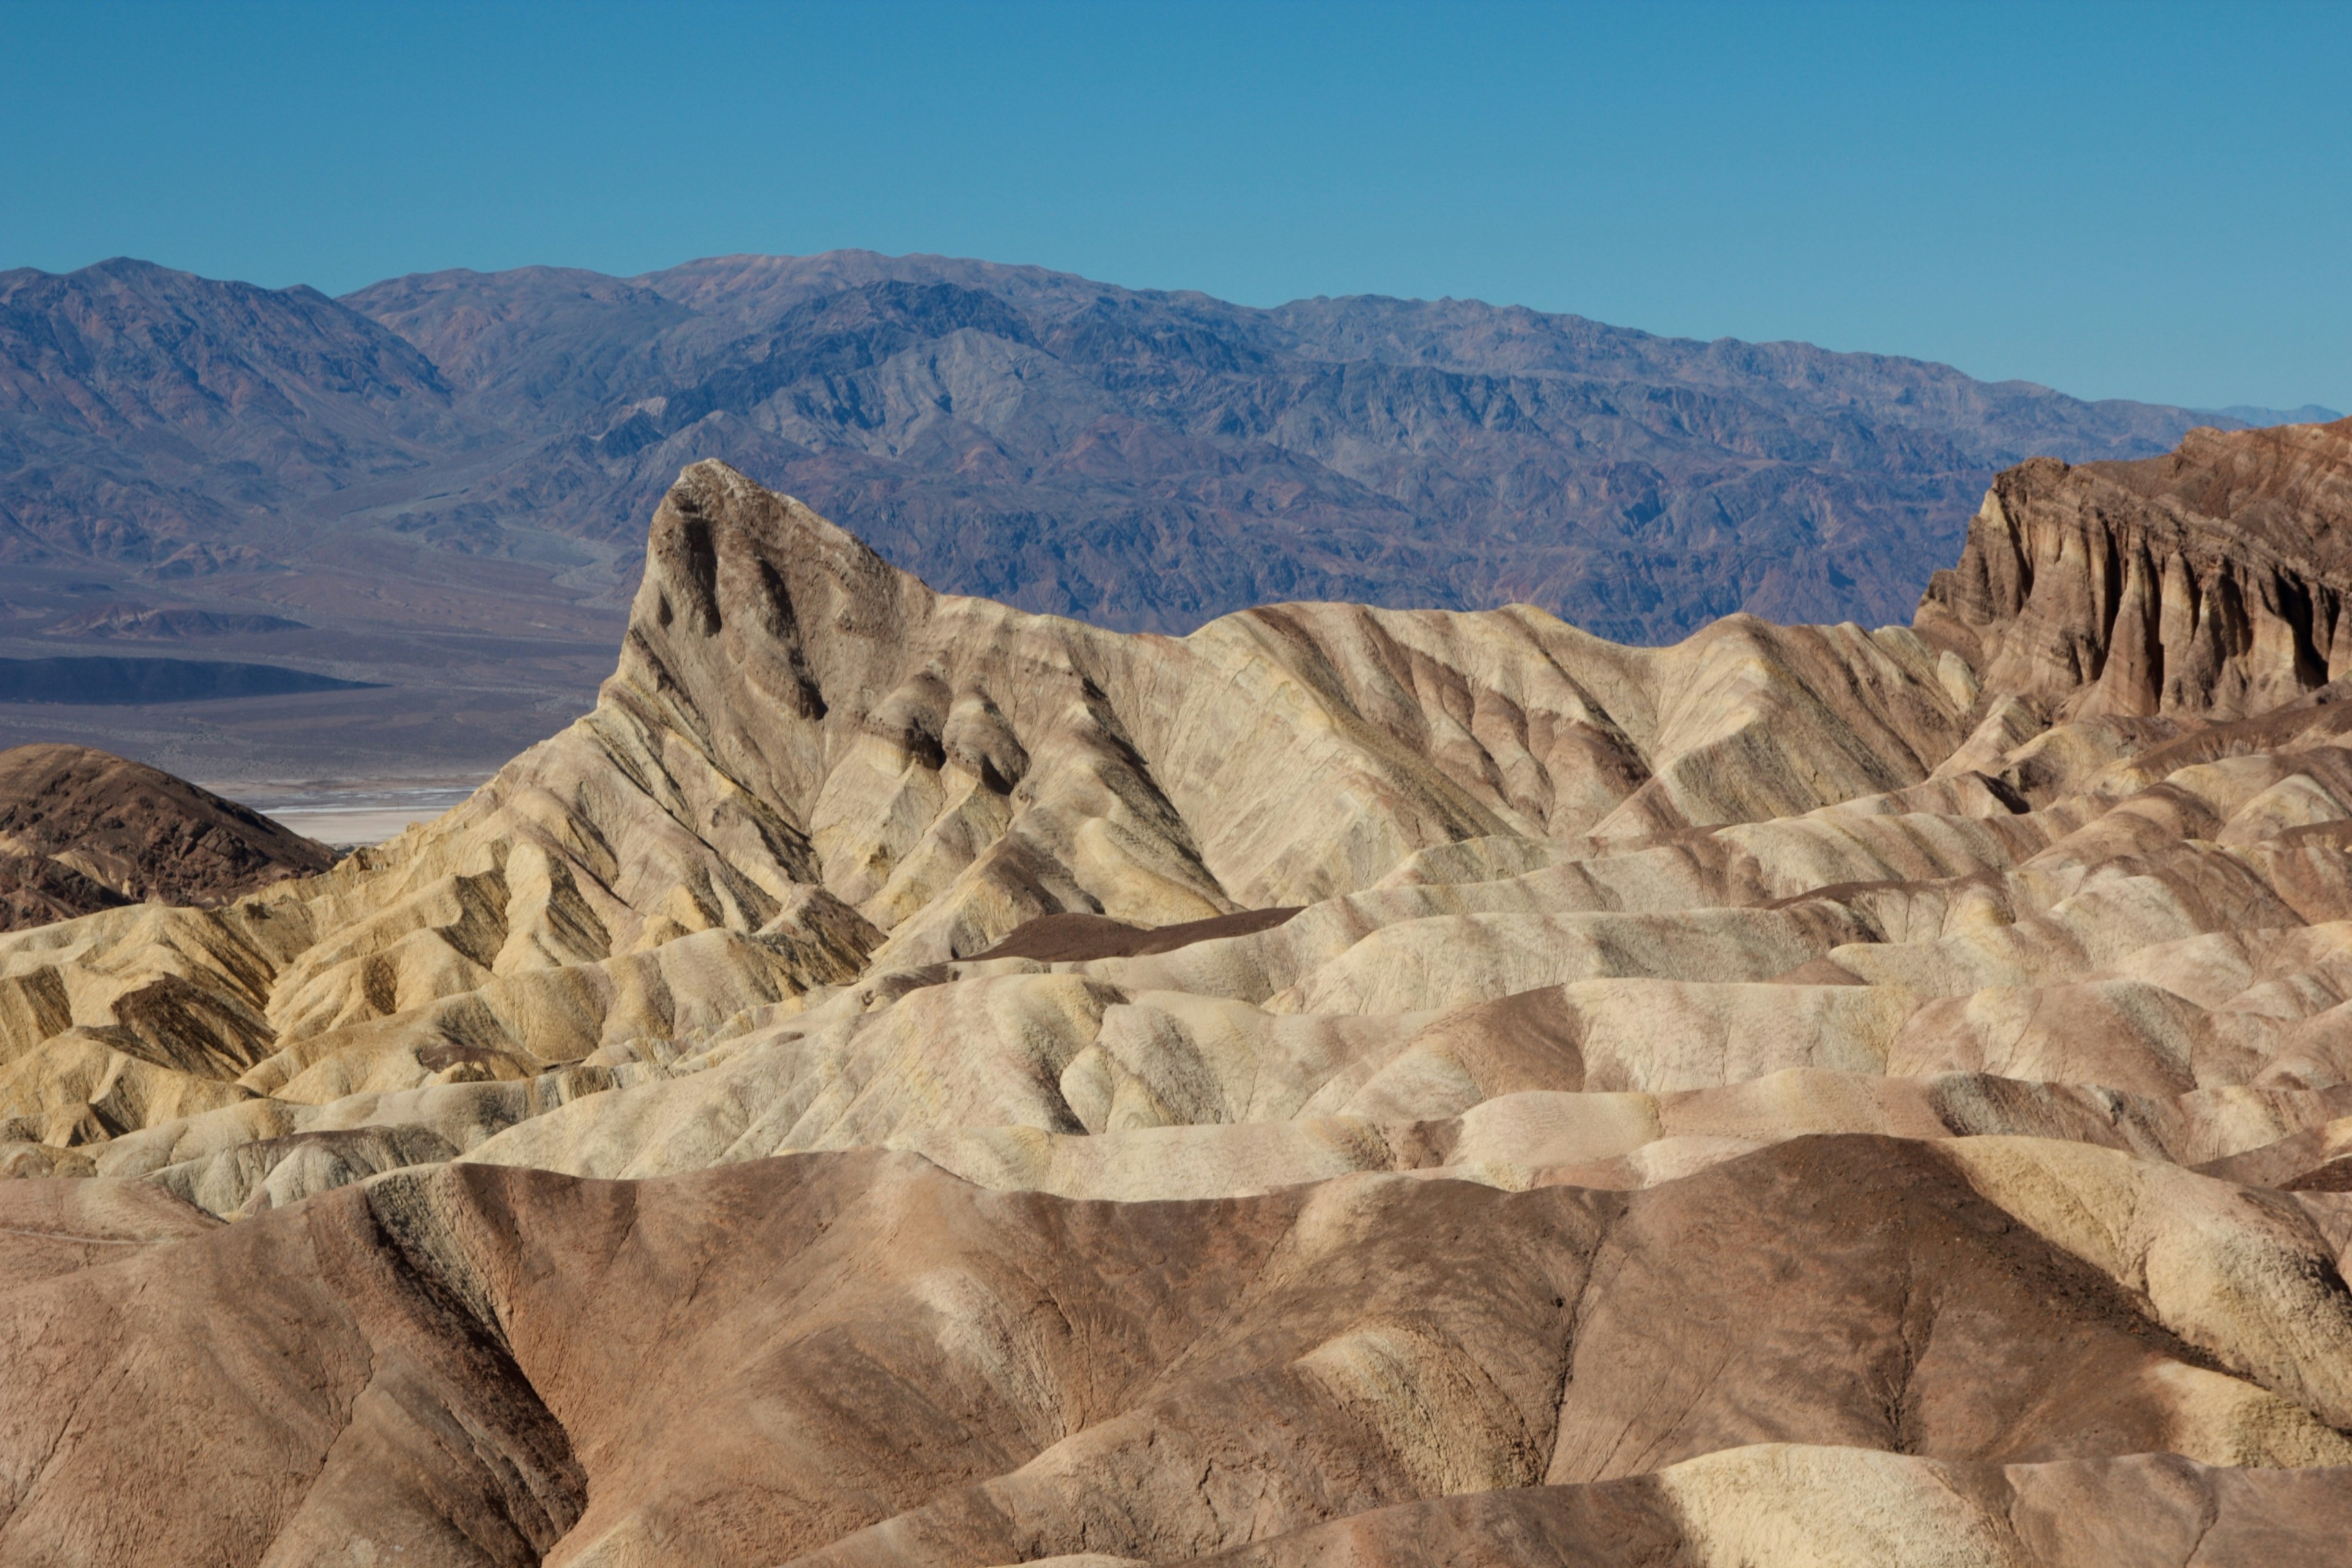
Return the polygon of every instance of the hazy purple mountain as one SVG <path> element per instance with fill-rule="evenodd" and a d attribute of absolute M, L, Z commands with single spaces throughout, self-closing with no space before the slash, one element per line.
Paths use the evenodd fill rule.
<path fill-rule="evenodd" d="M 357 550 L 388 563 L 453 554 L 543 564 L 590 597 L 625 592 L 651 501 L 686 462 L 713 455 L 805 500 L 938 585 L 1121 626 L 1179 630 L 1251 602 L 1308 596 L 1461 607 L 1527 599 L 1614 638 L 1664 640 L 1735 608 L 1781 619 L 1906 620 L 1929 572 L 1948 563 L 1990 474 L 2037 452 L 2080 459 L 2157 454 L 2211 414 L 2124 402 L 2084 403 L 2026 383 L 1983 384 L 1936 363 L 1789 344 L 1703 343 L 1480 302 L 1323 298 L 1258 310 L 1193 294 L 1128 290 L 1031 268 L 845 251 L 811 258 L 714 258 L 627 280 L 556 268 L 415 275 L 330 300 L 307 289 L 274 292 L 119 260 L 68 275 L 0 273 L 0 547 L 16 560 L 136 568 L 140 574 L 329 570 Z"/>
<path fill-rule="evenodd" d="M 2342 412 L 2315 404 L 2307 404 L 2294 409 L 2276 409 L 2254 405 L 2230 405 L 2220 409 L 2199 411 L 2202 416 L 2252 426 L 2265 426 L 2287 424 L 2331 423 L 2345 417 Z"/>
<path fill-rule="evenodd" d="M 63 277 L 27 269 L 0 272 L 0 562 L 87 558 L 186 576 L 257 562 L 253 526 L 369 475 L 423 472 L 467 440 L 467 424 L 452 414 L 450 391 L 428 360 L 403 339 L 312 289 L 269 290 L 117 258 Z"/>

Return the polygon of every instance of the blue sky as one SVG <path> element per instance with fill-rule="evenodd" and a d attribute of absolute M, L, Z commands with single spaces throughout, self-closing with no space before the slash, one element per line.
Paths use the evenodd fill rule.
<path fill-rule="evenodd" d="M 1945 360 L 1984 378 L 2029 377 L 2086 396 L 2352 408 L 2352 5 L 335 5 L 0 4 L 0 265 L 67 269 L 119 253 L 272 285 L 308 282 L 334 293 L 407 270 L 556 262 L 628 275 L 703 255 L 862 247 L 1039 263 L 1134 287 L 1192 288 L 1250 304 L 1344 292 L 1486 298 L 1695 337 L 1786 338 Z"/>

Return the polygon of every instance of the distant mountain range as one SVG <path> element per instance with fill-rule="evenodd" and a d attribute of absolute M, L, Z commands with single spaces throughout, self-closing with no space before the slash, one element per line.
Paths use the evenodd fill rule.
<path fill-rule="evenodd" d="M 428 557 L 504 562 L 556 595 L 617 604 L 654 500 L 687 462 L 715 456 L 807 501 L 937 585 L 1128 628 L 1180 631 L 1252 603 L 1302 597 L 1462 607 L 1528 600 L 1614 639 L 1665 641 L 1738 608 L 1779 620 L 1905 620 L 1930 571 L 1948 563 L 1990 475 L 2030 454 L 2083 460 L 2161 453 L 2194 425 L 2262 423 L 2273 413 L 2081 401 L 2025 383 L 1984 384 L 1932 363 L 1797 345 L 1679 340 L 1517 308 L 1359 297 L 1250 310 L 1198 294 L 1134 291 L 1032 268 L 845 251 L 809 258 L 721 258 L 630 279 L 546 268 L 403 277 L 334 300 L 306 288 L 274 291 L 117 259 L 67 275 L 0 273 L 0 561 L 102 569 L 215 599 L 260 574 L 368 570 L 397 577 Z"/>

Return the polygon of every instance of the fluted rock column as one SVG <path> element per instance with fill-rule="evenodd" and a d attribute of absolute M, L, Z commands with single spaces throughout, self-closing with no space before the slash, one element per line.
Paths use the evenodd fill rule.
<path fill-rule="evenodd" d="M 1921 637 L 1970 663 L 1989 700 L 2006 695 L 2047 700 L 2061 716 L 2178 712 L 2227 718 L 2264 711 L 2352 671 L 2352 642 L 2339 610 L 2352 578 L 2352 422 L 2240 432 L 2196 431 L 2168 458 L 2075 467 L 2037 458 L 1999 475 L 1971 524 L 1962 562 L 1931 580 L 1914 624 Z"/>

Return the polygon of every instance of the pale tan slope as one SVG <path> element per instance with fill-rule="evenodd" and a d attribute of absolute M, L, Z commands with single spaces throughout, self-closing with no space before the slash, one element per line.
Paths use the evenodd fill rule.
<path fill-rule="evenodd" d="M 1703 1457 L 1642 1477 L 1592 1485 L 1496 1490 L 1396 1506 L 1259 1542 L 1206 1560 L 1229 1568 L 1505 1568 L 1538 1561 L 1583 1568 L 1649 1568 L 1661 1563 L 1703 1568 L 2182 1568 L 2181 1564 L 2316 1568 L 2339 1562 L 2343 1533 L 2352 1527 L 2352 1499 L 2327 1470 L 2251 1471 L 2210 1468 L 2169 1456 L 1990 1467 L 1817 1446 L 1768 1443 Z"/>
<path fill-rule="evenodd" d="M 1351 891 L 1423 847 L 1478 837 L 1622 836 L 1780 815 L 1917 781 L 1960 736 L 1966 700 L 1909 634 L 1724 622 L 1675 649 L 1620 649 L 1527 609 L 1468 616 L 1295 605 L 1227 617 L 1188 638 L 1131 637 L 931 592 L 805 510 L 712 463 L 688 470 L 662 508 L 621 663 L 594 714 L 512 763 L 463 807 L 312 880 L 219 913 L 125 911 L 0 946 L 0 1053 L 24 1068 L 0 1094 L 22 1137 L 86 1142 L 252 1095 L 310 1104 L 463 1077 L 523 1078 L 564 1063 L 666 1058 L 724 1030 L 731 1019 L 858 975 L 979 952 L 1030 917 L 1066 908 L 1150 925 Z"/>
<path fill-rule="evenodd" d="M 2196 1105 L 2194 1130 L 2177 1124 L 2137 1145 L 2195 1164 L 2330 1121 L 2352 1076 L 2343 1003 L 2352 993 L 2352 888 L 2342 854 L 2271 808 L 2285 781 L 2314 800 L 2346 764 L 2336 734 L 2352 710 L 2321 705 L 2241 731 L 2212 730 L 2152 784 L 2131 763 L 2041 809 L 1989 817 L 1888 809 L 1923 802 L 1865 799 L 1802 818 L 1656 844 L 1553 843 L 1540 868 L 1489 880 L 1450 880 L 1497 843 L 1461 844 L 1410 861 L 1382 886 L 1313 906 L 1276 929 L 1139 958 L 1044 964 L 1004 959 L 878 977 L 688 1058 L 701 1070 L 635 1087 L 500 1135 L 474 1156 L 605 1174 L 641 1174 L 792 1150 L 890 1141 L 933 1151 L 982 1178 L 1082 1191 L 1053 1137 L 1308 1118 L 1325 1121 L 1286 1166 L 1265 1134 L 1229 1163 L 1222 1133 L 1155 1140 L 1153 1160 L 1250 1185 L 1397 1163 L 1379 1128 L 1461 1115 L 1497 1095 L 1546 1090 L 1571 1144 L 1578 1096 L 1684 1095 L 1791 1072 L 1830 1079 L 1988 1075 L 2021 1083 L 1949 1131 L 2045 1132 L 2032 1083 L 2094 1085 L 2108 1121 L 2148 1123 L 2138 1104 Z M 1004 1152 L 962 1156 L 937 1130 L 1001 1123 L 1034 1129 L 1047 1139 L 990 1134 Z M 1101 1151 L 1082 1161 L 1129 1196 L 1144 1189 L 1122 1162 Z M 1752 1142 L 1678 1143 L 1663 1171 Z M 1882 1129 L 1877 1121 L 1813 1121 L 1790 1108 L 1783 1127 Z"/>
<path fill-rule="evenodd" d="M 1754 1146 L 1769 1126 L 1590 1144 L 1579 1130 L 1648 1104 L 1777 1079 L 1822 1101 L 1780 1113 L 1784 1131 L 1889 1128 L 1843 1083 L 2015 1081 L 1944 1130 L 2115 1139 L 2050 1110 L 2043 1085 L 2084 1086 L 2132 1148 L 2195 1164 L 2324 1127 L 2352 1077 L 2352 885 L 2328 828 L 2352 815 L 2352 776 L 2332 689 L 2248 724 L 2089 714 L 2052 726 L 2048 696 L 1983 689 L 1962 658 L 1899 631 L 1777 627 L 1735 617 L 1672 649 L 1617 648 L 1524 609 L 1465 616 L 1294 605 L 1228 617 L 1187 638 L 1131 637 L 933 593 L 796 504 L 702 464 L 665 501 L 621 663 L 594 714 L 513 763 L 465 806 L 315 879 L 223 911 L 123 910 L 0 944 L 0 1098 L 21 1169 L 150 1174 L 220 1212 L 292 1197 L 393 1165 L 457 1156 L 616 1176 L 869 1142 L 924 1149 L 984 1181 L 1141 1195 L 1136 1163 L 1068 1140 L 1145 1133 L 1172 1191 L 1248 1191 L 1348 1170 L 1464 1164 L 1515 1185 L 1546 1168 L 1633 1185 Z M 1277 903 L 1307 907 L 1275 928 L 1133 959 L 969 960 L 1027 918 L 1070 908 L 1150 926 Z M 1426 1158 L 1428 1132 L 1516 1095 L 1511 1135 L 1465 1162 Z"/>

